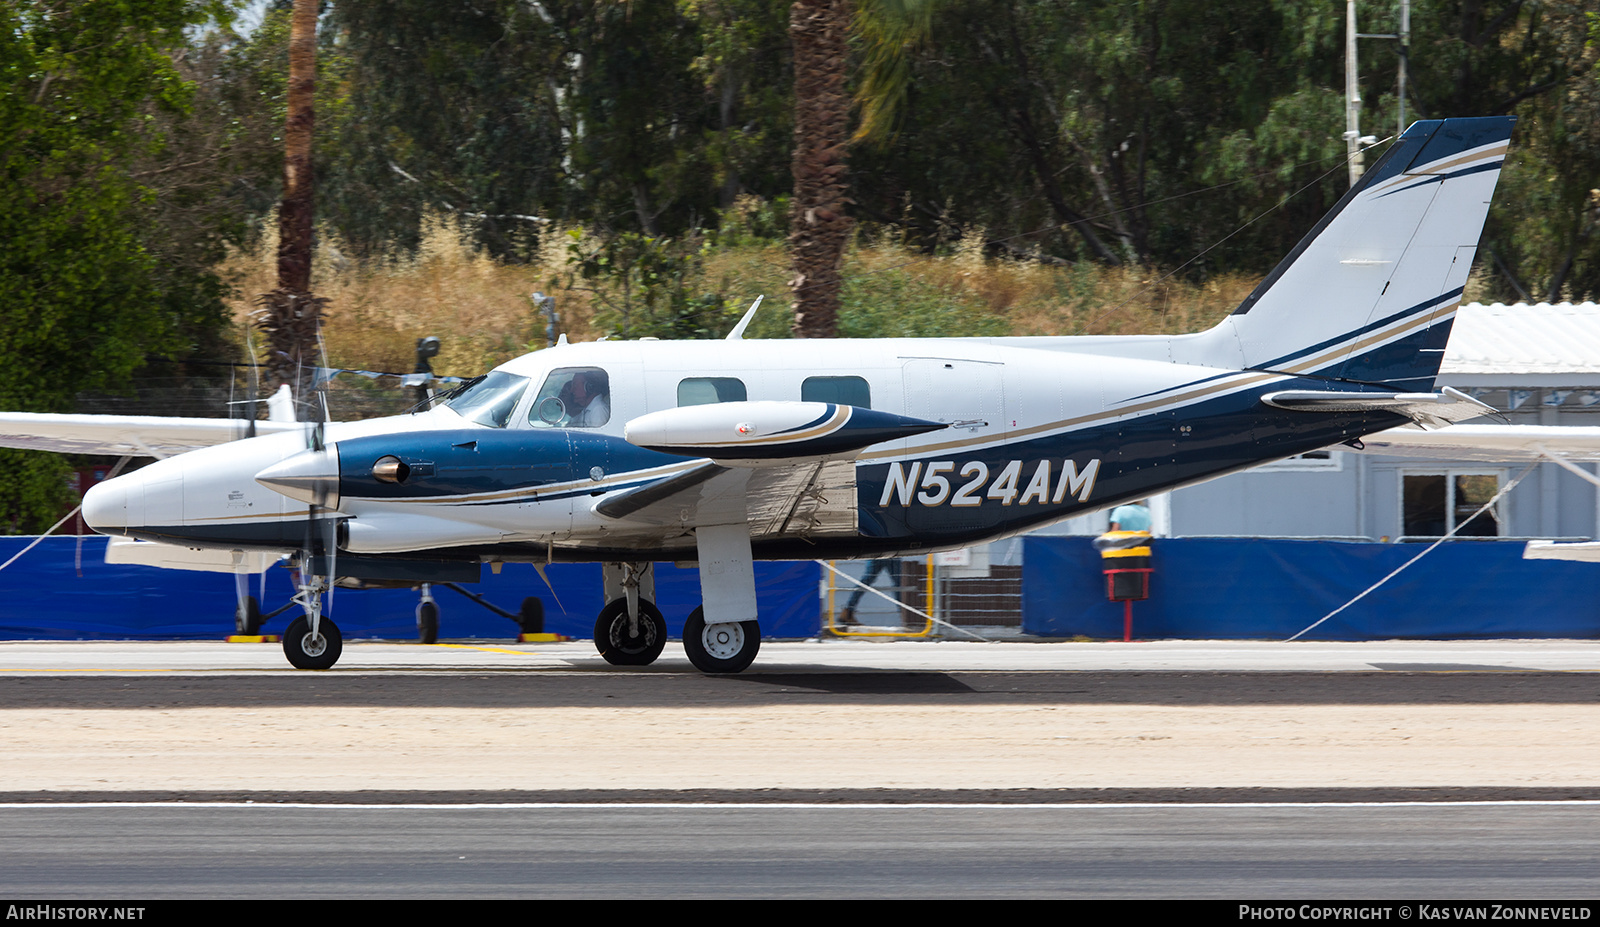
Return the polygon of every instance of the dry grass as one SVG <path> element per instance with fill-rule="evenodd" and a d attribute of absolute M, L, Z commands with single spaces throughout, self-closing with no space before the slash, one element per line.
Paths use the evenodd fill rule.
<path fill-rule="evenodd" d="M 344 256 L 334 235 L 322 232 L 314 275 L 316 292 L 330 299 L 324 335 L 333 366 L 409 372 L 417 338 L 437 334 L 444 344 L 433 368 L 441 374 L 470 376 L 545 344 L 545 323 L 528 296 L 536 291 L 556 296 L 562 329 L 573 340 L 590 340 L 603 334 L 593 326 L 589 293 L 560 286 L 568 238 L 555 228 L 538 263 L 519 265 L 496 262 L 473 247 L 467 234 L 447 218 L 431 217 L 424 224 L 422 246 L 417 253 L 361 263 Z M 906 293 L 930 294 L 961 309 L 957 318 L 981 321 L 980 330 L 1026 335 L 1174 333 L 1205 329 L 1230 312 L 1257 282 L 1253 277 L 1225 276 L 1200 285 L 1168 280 L 1149 270 L 988 259 L 970 245 L 943 257 L 923 254 L 889 239 L 859 243 L 847 257 L 846 276 L 860 301 L 899 298 Z M 750 337 L 788 337 L 789 320 L 788 261 L 781 243 L 747 239 L 708 255 L 704 267 L 706 289 L 723 292 L 740 311 L 757 295 L 766 295 L 765 307 L 750 330 Z M 250 317 L 252 297 L 275 286 L 275 223 L 254 250 L 233 253 L 223 269 L 235 283 L 234 316 L 242 324 Z M 895 309 L 887 306 L 883 317 L 893 322 Z M 968 241 L 982 241 L 981 231 L 966 236 Z"/>
<path fill-rule="evenodd" d="M 329 299 L 323 336 L 333 366 L 401 372 L 412 370 L 416 339 L 435 334 L 442 339 L 442 349 L 432 365 L 437 373 L 469 377 L 544 345 L 545 323 L 529 297 L 535 291 L 556 295 L 565 330 L 575 341 L 595 337 L 588 324 L 587 298 L 550 285 L 556 269 L 549 260 L 533 265 L 501 264 L 473 248 L 467 236 L 450 221 L 431 216 L 424 224 L 422 246 L 415 255 L 395 256 L 368 263 L 346 259 L 333 235 L 321 232 L 313 275 L 315 292 Z M 275 287 L 276 226 L 270 225 L 253 251 L 232 253 L 223 269 L 236 285 L 233 314 L 242 327 L 253 310 L 252 297 Z"/>

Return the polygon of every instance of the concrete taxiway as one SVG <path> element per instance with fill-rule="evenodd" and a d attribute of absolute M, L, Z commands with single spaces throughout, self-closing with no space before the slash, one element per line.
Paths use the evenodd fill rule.
<path fill-rule="evenodd" d="M 1600 672 L 1600 640 L 1304 642 L 1234 641 L 1068 642 L 869 641 L 765 641 L 758 659 L 745 675 L 803 672 L 1366 672 L 1374 669 L 1425 672 L 1486 671 Z M 0 674 L 143 673 L 214 674 L 278 672 L 305 676 L 287 665 L 277 644 L 230 644 L 219 642 L 76 642 L 0 641 Z M 618 669 L 604 662 L 587 640 L 542 645 L 466 639 L 432 645 L 397 642 L 347 642 L 341 661 L 330 673 L 534 671 L 619 673 L 695 673 L 675 641 L 651 667 Z"/>

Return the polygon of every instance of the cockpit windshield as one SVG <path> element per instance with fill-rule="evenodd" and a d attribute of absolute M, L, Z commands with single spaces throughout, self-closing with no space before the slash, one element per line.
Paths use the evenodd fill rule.
<path fill-rule="evenodd" d="M 529 383 L 527 378 L 495 370 L 447 401 L 445 405 L 468 420 L 492 427 L 505 428 L 510 418 Z"/>

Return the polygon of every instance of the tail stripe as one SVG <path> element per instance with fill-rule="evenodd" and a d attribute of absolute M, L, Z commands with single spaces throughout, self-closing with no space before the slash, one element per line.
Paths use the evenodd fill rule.
<path fill-rule="evenodd" d="M 1261 367 L 1271 369 L 1310 355 L 1323 353 L 1333 349 L 1340 352 L 1371 346 L 1375 340 L 1361 338 L 1369 333 L 1387 328 L 1402 320 L 1428 312 L 1444 303 L 1458 300 L 1465 290 L 1458 287 L 1395 314 L 1317 344 L 1265 362 Z M 1308 368 L 1307 363 L 1288 368 L 1297 372 Z M 1327 358 L 1317 358 L 1310 363 L 1311 367 Z M 1424 320 L 1429 324 L 1439 320 L 1429 317 Z M 1407 333 L 1416 326 L 1409 326 L 1403 331 Z M 1390 332 L 1381 337 L 1386 337 L 1396 333 Z"/>

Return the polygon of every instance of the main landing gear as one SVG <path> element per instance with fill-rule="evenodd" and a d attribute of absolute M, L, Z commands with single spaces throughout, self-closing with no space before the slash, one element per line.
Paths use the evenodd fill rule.
<path fill-rule="evenodd" d="M 685 651 L 693 666 L 705 673 L 737 673 L 747 668 L 759 653 L 760 633 L 758 620 L 709 624 L 705 621 L 703 608 L 697 607 L 686 620 L 683 637 Z"/>
<path fill-rule="evenodd" d="M 760 650 L 760 638 L 751 544 L 741 507 L 738 521 L 695 528 L 703 605 L 694 609 L 685 622 L 683 640 L 685 652 L 694 667 L 708 674 L 736 673 L 748 668 Z M 595 628 L 595 645 L 600 654 L 612 665 L 647 665 L 655 661 L 663 650 L 667 631 L 661 612 L 652 601 L 655 597 L 653 563 L 603 563 L 602 573 L 607 604 L 599 614 Z"/>
<path fill-rule="evenodd" d="M 655 596 L 653 563 L 604 563 L 602 569 L 605 595 L 608 601 L 597 617 L 594 634 L 595 648 L 608 663 L 621 666 L 640 666 L 652 664 L 663 651 L 667 638 L 667 629 L 664 617 L 652 600 Z"/>
<path fill-rule="evenodd" d="M 641 599 L 636 602 L 637 613 L 630 616 L 627 599 L 612 600 L 599 614 L 594 630 L 596 648 L 608 663 L 621 666 L 640 666 L 652 664 L 661 654 L 665 646 L 668 634 L 664 616 L 652 602 Z"/>

